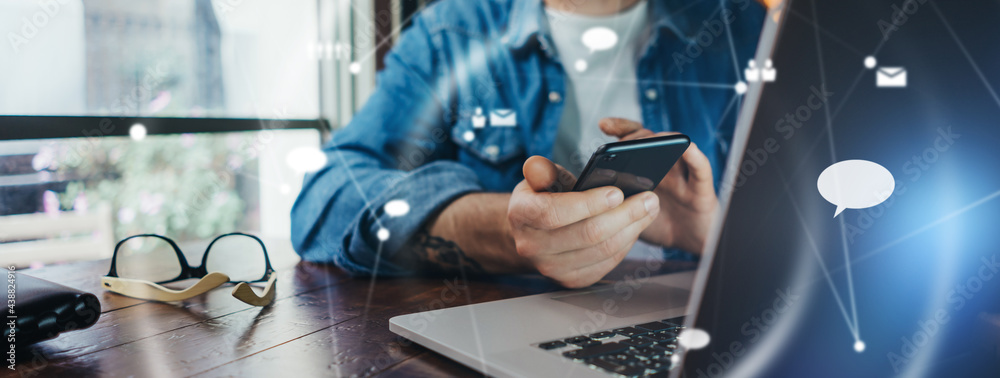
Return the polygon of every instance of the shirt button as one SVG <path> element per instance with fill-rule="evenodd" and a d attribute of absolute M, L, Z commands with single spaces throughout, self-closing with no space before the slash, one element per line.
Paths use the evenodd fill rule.
<path fill-rule="evenodd" d="M 495 157 L 499 154 L 499 150 L 498 146 L 494 145 L 489 145 L 484 150 L 487 155 L 491 157 Z"/>
<path fill-rule="evenodd" d="M 549 93 L 548 97 L 549 97 L 550 102 L 555 103 L 560 102 L 562 98 L 561 99 L 561 95 L 557 92 L 554 91 Z"/>
<path fill-rule="evenodd" d="M 648 100 L 653 101 L 651 100 L 656 100 L 657 96 L 658 95 L 656 90 L 652 89 L 648 89 L 646 92 L 646 96 Z"/>

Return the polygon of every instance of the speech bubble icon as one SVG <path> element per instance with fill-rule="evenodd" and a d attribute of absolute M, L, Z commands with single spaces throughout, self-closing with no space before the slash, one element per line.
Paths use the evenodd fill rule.
<path fill-rule="evenodd" d="M 834 218 L 847 208 L 860 209 L 876 206 L 886 200 L 893 192 L 895 184 L 892 174 L 884 167 L 874 162 L 863 160 L 846 160 L 834 164 L 825 169 L 820 175 L 817 181 L 818 190 L 824 199 L 837 206 Z"/>
<path fill-rule="evenodd" d="M 618 41 L 618 36 L 614 31 L 606 27 L 592 27 L 584 32 L 582 35 L 582 42 L 590 51 L 590 52 L 606 50 L 615 46 Z"/>

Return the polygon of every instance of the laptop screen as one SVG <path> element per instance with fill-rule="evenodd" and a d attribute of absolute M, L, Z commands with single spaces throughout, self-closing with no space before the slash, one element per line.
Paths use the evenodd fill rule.
<path fill-rule="evenodd" d="M 1000 3 L 921 0 L 793 0 L 783 10 L 783 23 L 772 57 L 775 80 L 764 84 L 756 111 L 743 114 L 752 116 L 752 130 L 738 165 L 729 167 L 733 192 L 693 325 L 710 336 L 707 346 L 686 353 L 682 377 L 755 376 L 993 376 L 999 367 L 997 354 L 1000 337 L 1000 216 L 1000 175 L 994 165 L 1000 160 L 1000 48 Z"/>

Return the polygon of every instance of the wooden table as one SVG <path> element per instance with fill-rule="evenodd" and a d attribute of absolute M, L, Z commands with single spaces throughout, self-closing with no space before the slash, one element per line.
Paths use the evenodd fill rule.
<path fill-rule="evenodd" d="M 203 296 L 177 303 L 159 303 L 133 299 L 104 291 L 99 285 L 99 277 L 107 273 L 109 260 L 67 264 L 31 270 L 24 273 L 97 294 L 101 302 L 102 314 L 97 324 L 88 329 L 70 332 L 34 346 L 29 356 L 21 356 L 15 372 L 4 368 L 1 377 L 108 376 L 255 376 L 290 377 L 387 375 L 392 376 L 476 376 L 476 372 L 396 335 L 389 331 L 388 322 L 391 317 L 441 307 L 450 307 L 559 290 L 558 286 L 539 276 L 513 276 L 463 279 L 459 276 L 423 278 L 379 278 L 373 283 L 369 278 L 352 278 L 337 267 L 299 262 L 287 246 L 283 250 L 268 246 L 279 275 L 276 300 L 271 306 L 263 308 L 252 307 L 237 300 L 223 287 Z M 644 262 L 628 260 L 609 275 L 609 279 L 620 279 Z M 694 263 L 672 263 L 662 264 L 661 273 L 694 269 Z M 451 295 L 456 289 L 462 295 Z"/>

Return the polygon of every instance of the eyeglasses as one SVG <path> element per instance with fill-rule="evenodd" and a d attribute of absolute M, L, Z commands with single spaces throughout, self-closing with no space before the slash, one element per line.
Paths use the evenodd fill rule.
<path fill-rule="evenodd" d="M 231 295 L 246 303 L 255 306 L 265 306 L 274 301 L 276 278 L 263 242 L 255 236 L 237 232 L 218 236 L 209 244 L 198 267 L 190 266 L 177 244 L 169 238 L 154 234 L 135 235 L 122 240 L 116 245 L 109 273 L 101 279 L 102 284 L 107 290 L 135 298 L 158 301 L 178 301 L 194 297 L 227 283 L 236 283 Z M 174 290 L 160 285 L 186 279 L 200 279 L 194 285 L 182 290 Z M 249 283 L 267 281 L 263 294 L 258 296 Z"/>

